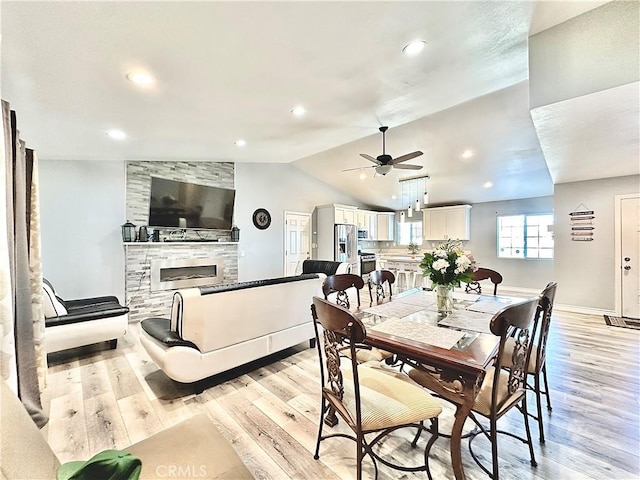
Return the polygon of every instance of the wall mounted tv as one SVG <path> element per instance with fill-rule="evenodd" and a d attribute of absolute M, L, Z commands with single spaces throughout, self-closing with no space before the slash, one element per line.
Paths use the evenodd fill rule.
<path fill-rule="evenodd" d="M 228 230 L 232 229 L 235 194 L 235 190 L 177 181 L 155 177 L 151 177 L 149 218 L 148 225 L 154 227 L 168 227 L 203 229 L 219 229 Z"/>

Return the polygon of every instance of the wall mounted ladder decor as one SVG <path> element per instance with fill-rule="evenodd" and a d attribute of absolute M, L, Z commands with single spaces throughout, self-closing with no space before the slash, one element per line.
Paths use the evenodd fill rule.
<path fill-rule="evenodd" d="M 582 203 L 571 212 L 570 211 L 571 239 L 573 241 L 594 241 L 594 220 L 595 218 L 594 211 L 590 209 Z"/>

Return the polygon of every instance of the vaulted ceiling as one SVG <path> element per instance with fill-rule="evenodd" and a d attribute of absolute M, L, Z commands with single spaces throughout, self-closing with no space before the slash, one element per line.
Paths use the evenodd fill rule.
<path fill-rule="evenodd" d="M 530 102 L 529 37 L 594 9 L 606 2 L 499 2 L 9 2 L 1 2 L 2 39 L 2 95 L 19 113 L 21 134 L 38 153 L 40 160 L 203 160 L 288 163 L 374 207 L 401 208 L 399 178 L 430 174 L 429 189 L 433 203 L 476 202 L 551 195 L 554 182 L 606 177 L 592 165 L 576 177 L 583 165 L 573 146 L 596 134 L 603 137 L 597 155 L 616 155 L 621 141 L 628 146 L 625 158 L 637 151 L 637 135 L 632 131 L 637 110 L 637 85 L 615 94 L 570 105 L 559 103 L 532 116 Z M 382 148 L 378 127 L 388 125 L 386 149 L 393 157 L 418 149 L 425 154 L 407 163 L 423 165 L 422 171 L 396 171 L 373 178 L 373 168 L 345 172 L 341 170 L 373 165 L 358 154 L 380 155 Z M 127 73 L 144 69 L 157 80 L 145 89 L 126 81 Z M 405 57 L 400 50 L 414 38 L 427 42 L 421 55 Z M 128 138 L 116 142 L 104 133 L 113 127 L 125 131 Z M 634 174 L 635 165 L 627 158 L 614 174 Z M 610 107 L 606 120 L 591 122 L 604 103 Z M 297 118 L 290 113 L 295 105 L 304 105 L 307 114 Z M 618 104 L 631 105 L 621 117 Z M 636 46 L 620 45 L 636 56 Z M 239 138 L 248 142 L 243 148 L 234 145 Z M 470 158 L 461 158 L 465 149 L 474 152 Z M 620 135 L 619 121 L 628 126 Z"/>

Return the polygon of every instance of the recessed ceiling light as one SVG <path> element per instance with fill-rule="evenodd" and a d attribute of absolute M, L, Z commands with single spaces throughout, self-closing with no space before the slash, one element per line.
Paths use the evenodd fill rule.
<path fill-rule="evenodd" d="M 469 158 L 473 156 L 473 152 L 470 150 L 465 150 L 462 154 L 461 156 L 464 158 Z"/>
<path fill-rule="evenodd" d="M 120 130 L 116 130 L 114 129 L 115 130 L 110 130 L 106 132 L 109 137 L 116 140 L 123 140 L 127 137 L 126 133 Z"/>
<path fill-rule="evenodd" d="M 493 183 L 490 181 L 488 181 L 483 184 L 484 189 L 485 188 L 489 188 L 493 187 Z"/>
<path fill-rule="evenodd" d="M 398 198 L 397 195 L 394 194 L 390 197 L 394 200 Z"/>
<path fill-rule="evenodd" d="M 131 72 L 126 75 L 126 78 L 130 81 L 138 85 L 145 86 L 155 83 L 155 78 L 149 74 L 144 72 Z"/>
<path fill-rule="evenodd" d="M 426 42 L 421 40 L 414 40 L 405 46 L 402 50 L 403 54 L 408 56 L 412 56 L 416 55 L 422 51 L 426 45 Z"/>
<path fill-rule="evenodd" d="M 359 176 L 360 179 L 363 180 L 367 178 L 367 175 L 365 173 L 361 173 Z"/>
<path fill-rule="evenodd" d="M 303 116 L 306 112 L 305 108 L 302 106 L 295 106 L 291 111 L 291 112 L 294 116 L 299 117 Z"/>
<path fill-rule="evenodd" d="M 245 140 L 241 139 L 240 139 L 235 142 L 235 145 L 239 147 L 242 147 L 246 146 L 247 142 Z"/>

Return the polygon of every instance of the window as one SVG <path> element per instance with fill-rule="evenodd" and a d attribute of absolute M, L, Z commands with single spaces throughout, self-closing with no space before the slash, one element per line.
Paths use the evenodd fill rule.
<path fill-rule="evenodd" d="M 497 249 L 498 257 L 505 258 L 553 258 L 554 241 L 553 236 L 553 214 L 538 214 L 534 215 L 521 215 L 499 216 L 497 225 L 498 233 Z"/>
<path fill-rule="evenodd" d="M 403 223 L 399 223 L 398 233 L 398 245 L 409 245 L 409 243 L 413 243 L 418 245 L 422 245 L 423 241 L 422 234 L 422 221 L 410 222 L 405 222 Z"/>

